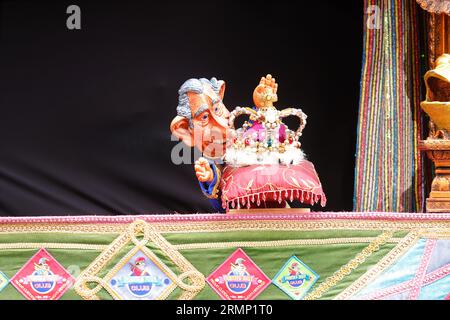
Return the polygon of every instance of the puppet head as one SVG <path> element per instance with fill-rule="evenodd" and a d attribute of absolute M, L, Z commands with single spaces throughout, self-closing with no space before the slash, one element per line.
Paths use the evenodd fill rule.
<path fill-rule="evenodd" d="M 172 134 L 181 140 L 187 145 L 191 147 L 197 147 L 205 156 L 213 159 L 222 157 L 226 148 L 226 138 L 228 127 L 229 112 L 222 101 L 224 96 L 225 85 L 224 81 L 213 78 L 209 80 L 205 78 L 197 79 L 193 78 L 186 81 L 179 89 L 179 101 L 177 109 L 177 115 L 172 121 L 170 127 Z"/>

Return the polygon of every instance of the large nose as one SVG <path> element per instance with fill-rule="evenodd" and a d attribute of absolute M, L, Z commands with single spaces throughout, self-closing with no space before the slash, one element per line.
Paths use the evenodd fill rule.
<path fill-rule="evenodd" d="M 229 126 L 228 119 L 229 121 L 229 116 L 225 116 L 227 117 L 217 117 L 217 122 L 219 125 L 220 126 L 224 128 L 225 129 L 227 129 Z"/>
<path fill-rule="evenodd" d="M 212 112 L 212 115 L 216 123 L 221 127 L 225 129 L 227 129 L 229 126 L 229 112 L 225 112 L 222 116 L 218 116 L 213 113 L 215 112 Z"/>

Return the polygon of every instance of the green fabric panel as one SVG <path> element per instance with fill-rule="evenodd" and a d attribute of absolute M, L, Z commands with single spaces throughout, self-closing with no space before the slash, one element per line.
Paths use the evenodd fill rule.
<path fill-rule="evenodd" d="M 334 245 L 327 245 L 304 247 L 258 248 L 242 248 L 270 279 L 272 279 L 290 256 L 295 255 L 318 274 L 320 278 L 313 288 L 318 285 L 353 258 L 363 249 L 368 245 L 366 244 L 355 244 L 351 245 L 345 244 L 338 244 Z M 226 249 L 186 250 L 180 251 L 198 270 L 207 276 L 213 272 L 230 254 L 234 252 L 237 248 L 228 248 Z M 257 299 L 289 299 L 288 296 L 274 285 L 271 285 L 265 289 Z M 200 292 L 196 299 L 219 299 L 218 295 L 211 289 L 209 286 Z M 378 261 L 379 257 L 376 259 L 369 259 L 365 262 L 366 267 L 372 265 Z M 387 247 L 384 253 L 390 250 L 393 245 Z M 356 273 L 353 278 L 357 277 Z"/>
<path fill-rule="evenodd" d="M 403 231 L 398 231 L 394 232 L 393 236 L 398 238 L 402 238 L 406 236 L 409 232 L 410 234 L 410 230 L 401 230 Z"/>
<path fill-rule="evenodd" d="M 295 255 L 321 276 L 315 286 L 316 287 L 369 244 L 361 243 L 359 244 L 345 244 L 302 246 L 289 246 L 276 248 L 256 247 L 243 249 L 271 280 L 290 256 Z M 168 233 L 163 235 L 173 244 L 198 243 L 237 241 L 262 241 L 296 239 L 317 239 L 351 237 L 376 237 L 383 231 L 350 230 L 284 231 L 249 231 L 182 233 Z M 40 233 L 31 234 L 0 234 L 0 243 L 41 242 L 75 243 L 86 244 L 109 244 L 119 235 L 115 234 Z M 225 249 L 207 249 L 185 250 L 179 251 L 206 277 L 214 270 L 237 248 L 227 248 Z M 63 249 L 48 249 L 50 254 L 69 271 L 83 271 L 102 252 L 95 250 Z M 332 298 L 343 290 L 376 263 L 396 245 L 389 243 L 384 245 L 361 265 L 322 297 L 328 299 Z M 11 250 L 0 250 L 0 269 L 10 278 L 36 253 L 38 249 L 21 249 Z M 290 299 L 287 295 L 275 286 L 271 284 L 257 299 Z M 114 266 L 135 246 L 131 242 L 118 253 L 99 274 L 102 278 Z M 149 248 L 156 254 L 161 261 L 177 274 L 182 272 L 157 248 L 153 244 L 149 244 Z M 8 285 L 0 294 L 0 299 L 25 299 L 12 285 Z M 219 299 L 218 295 L 207 284 L 204 288 L 195 299 Z M 71 289 L 64 294 L 63 299 L 82 299 Z M 168 298 L 175 299 L 181 294 L 181 289 L 175 289 Z M 101 299 L 111 299 L 107 291 L 103 290 L 98 294 Z M 408 231 L 400 231 L 395 233 L 395 237 L 404 237 Z"/>
<path fill-rule="evenodd" d="M 376 237 L 383 231 L 379 230 L 372 231 L 360 230 L 329 230 L 323 231 L 319 230 L 315 231 L 261 231 L 247 231 L 233 231 L 215 232 L 183 233 L 167 233 L 162 235 L 172 244 L 181 244 L 198 243 L 219 242 L 242 241 L 270 241 L 279 240 L 302 239 L 324 239 L 331 238 L 354 237 Z"/>
<path fill-rule="evenodd" d="M 167 233 L 163 235 L 171 244 L 184 244 L 201 242 L 247 241 L 264 241 L 296 239 L 319 239 L 330 238 L 353 237 L 373 237 L 379 235 L 381 231 L 353 230 L 333 230 L 321 231 L 238 231 L 191 233 Z M 65 243 L 93 244 L 104 245 L 110 244 L 119 234 L 69 233 L 11 233 L 9 234 L 0 234 L 0 243 L 25 243 L 29 242 L 34 243 L 38 242 Z M 399 231 L 394 234 L 394 237 L 404 237 L 409 231 Z"/>
<path fill-rule="evenodd" d="M 371 267 L 377 263 L 395 247 L 395 244 L 384 244 L 379 250 L 375 252 L 369 257 L 357 268 L 350 274 L 344 278 L 320 298 L 324 300 L 332 299 L 340 293 L 360 277 Z"/>

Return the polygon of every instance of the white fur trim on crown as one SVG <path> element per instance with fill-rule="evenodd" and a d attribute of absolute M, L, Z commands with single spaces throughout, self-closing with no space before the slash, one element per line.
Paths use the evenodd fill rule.
<path fill-rule="evenodd" d="M 265 151 L 259 154 L 250 148 L 247 148 L 238 150 L 234 148 L 227 148 L 225 155 L 225 162 L 230 165 L 236 167 L 251 165 L 263 165 L 261 164 L 270 165 L 280 164 L 289 165 L 296 165 L 306 158 L 305 157 L 304 153 L 301 149 L 293 147 L 287 147 L 285 152 L 282 153 L 273 151 Z"/>

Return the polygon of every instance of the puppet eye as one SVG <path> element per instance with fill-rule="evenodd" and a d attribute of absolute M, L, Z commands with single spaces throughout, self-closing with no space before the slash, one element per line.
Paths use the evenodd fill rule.
<path fill-rule="evenodd" d="M 219 116 L 221 116 L 223 112 L 223 108 L 219 105 L 217 106 L 215 106 L 214 111 L 214 113 L 218 115 Z"/>
<path fill-rule="evenodd" d="M 206 121 L 204 120 L 208 120 L 209 116 L 208 113 L 204 113 L 201 118 L 201 120 Z"/>

